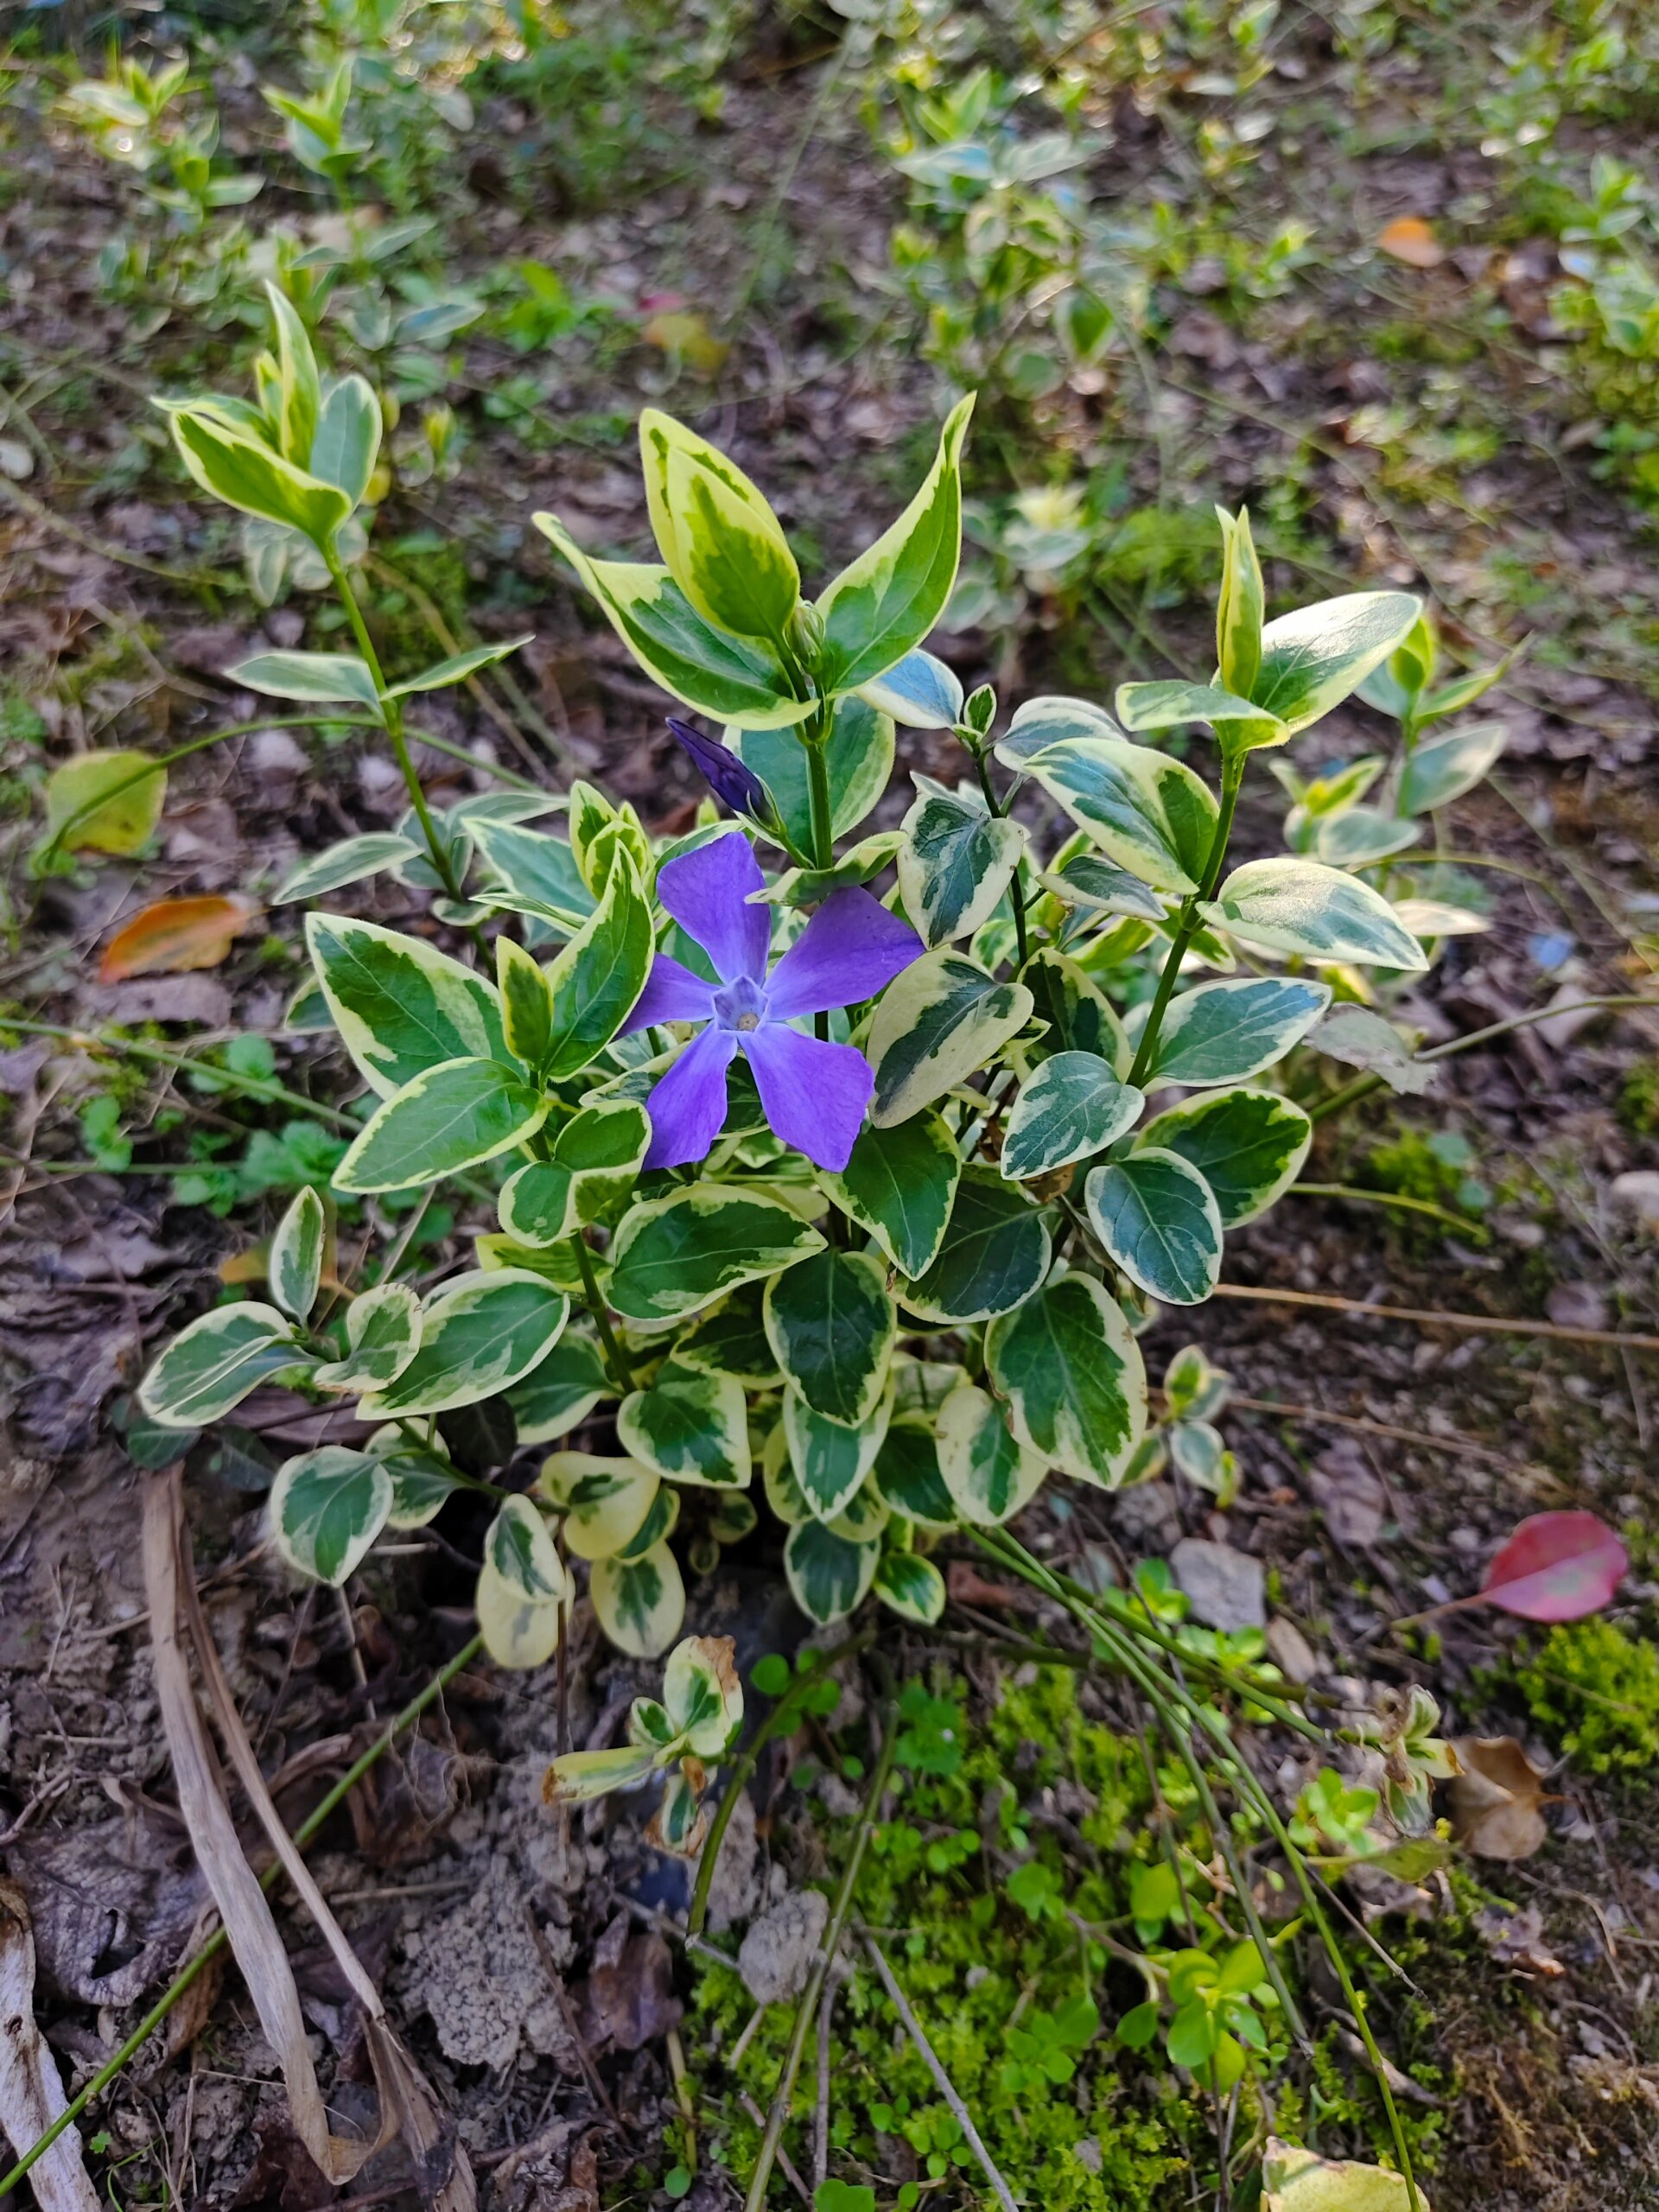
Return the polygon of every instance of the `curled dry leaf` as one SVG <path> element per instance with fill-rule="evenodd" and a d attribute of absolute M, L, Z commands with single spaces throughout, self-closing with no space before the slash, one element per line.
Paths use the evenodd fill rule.
<path fill-rule="evenodd" d="M 10 1881 L 0 1880 L 0 2126 L 20 2157 L 63 2112 L 66 2101 L 56 2065 L 40 2037 L 34 2016 L 35 1959 L 28 1905 L 22 1891 Z M 99 2198 L 85 2170 L 79 2134 L 72 2126 L 30 2170 L 29 2183 L 41 2212 L 98 2212 Z"/>
<path fill-rule="evenodd" d="M 1544 1943 L 1541 1910 L 1535 1904 L 1519 1909 L 1496 1903 L 1478 1911 L 1473 1921 L 1476 1929 L 1494 1958 L 1501 1963 L 1548 1978 L 1561 1976 L 1567 1969 Z"/>
<path fill-rule="evenodd" d="M 1453 1739 L 1461 1770 L 1448 1784 L 1452 1821 L 1458 1837 L 1477 1855 L 1500 1860 L 1516 1860 L 1535 1855 L 1548 1834 L 1541 1810 L 1543 1773 L 1533 1766 L 1522 1745 L 1513 1738 L 1469 1738 Z"/>
<path fill-rule="evenodd" d="M 1515 1616 L 1551 1624 L 1574 1621 L 1608 1605 L 1629 1567 L 1629 1556 L 1621 1538 L 1590 1511 L 1572 1510 L 1537 1514 L 1522 1521 L 1491 1562 L 1480 1594 L 1483 1599 Z"/>
<path fill-rule="evenodd" d="M 262 909 L 247 899 L 214 894 L 164 899 L 154 903 L 124 923 L 106 943 L 99 964 L 99 981 L 111 983 L 149 972 L 175 973 L 215 967 L 224 961 L 235 938 L 249 926 Z"/>

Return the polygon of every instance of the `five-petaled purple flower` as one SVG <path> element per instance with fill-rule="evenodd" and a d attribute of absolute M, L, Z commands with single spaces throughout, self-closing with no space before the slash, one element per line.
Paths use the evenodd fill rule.
<path fill-rule="evenodd" d="M 871 1068 L 855 1048 L 819 1039 L 790 1026 L 794 1020 L 871 998 L 924 951 L 918 935 L 861 887 L 831 893 L 768 976 L 771 909 L 748 901 L 766 881 L 746 836 L 733 831 L 664 865 L 657 879 L 657 896 L 668 912 L 706 953 L 720 980 L 712 984 L 660 950 L 626 1029 L 671 1022 L 706 1023 L 648 1095 L 652 1135 L 645 1166 L 660 1169 L 698 1161 L 711 1149 L 727 1114 L 727 1069 L 741 1048 L 749 1063 L 766 1119 L 777 1136 L 824 1169 L 844 1169 L 858 1135 L 873 1087 Z"/>

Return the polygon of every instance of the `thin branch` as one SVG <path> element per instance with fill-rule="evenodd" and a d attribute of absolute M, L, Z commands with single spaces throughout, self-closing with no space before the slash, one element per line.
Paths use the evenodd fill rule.
<path fill-rule="evenodd" d="M 874 1936 L 865 1931 L 864 1945 L 880 1975 L 889 1999 L 925 2064 L 1006 2212 L 1019 2212 L 1013 2195 L 989 2154 L 969 2112 L 938 2057 Z"/>
<path fill-rule="evenodd" d="M 1266 1287 L 1217 1283 L 1211 1295 L 1263 1303 L 1305 1306 L 1384 1319 L 1402 1320 L 1427 1325 L 1442 1325 L 1476 1332 L 1537 1338 L 1626 1350 L 1659 1351 L 1659 1335 L 1618 1332 L 1534 1320 L 1375 1304 L 1337 1295 Z"/>

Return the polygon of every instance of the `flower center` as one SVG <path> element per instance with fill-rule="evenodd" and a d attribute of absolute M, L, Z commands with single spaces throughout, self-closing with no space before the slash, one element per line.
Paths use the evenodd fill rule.
<path fill-rule="evenodd" d="M 747 1033 L 759 1029 L 766 1015 L 767 1001 L 764 987 L 748 978 L 740 978 L 715 994 L 714 1012 L 719 1026 L 732 1032 Z"/>

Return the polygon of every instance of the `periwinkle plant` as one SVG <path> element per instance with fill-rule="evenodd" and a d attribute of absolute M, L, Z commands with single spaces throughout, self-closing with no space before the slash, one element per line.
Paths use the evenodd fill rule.
<path fill-rule="evenodd" d="M 410 764 L 403 701 L 471 671 L 473 655 L 394 683 L 378 667 L 336 548 L 373 467 L 378 414 L 362 379 L 323 380 L 300 321 L 281 304 L 257 405 L 221 398 L 172 403 L 175 436 L 196 481 L 236 506 L 304 535 L 337 576 L 360 652 L 259 656 L 235 679 L 286 698 L 353 702 L 385 730 L 411 781 L 407 832 L 346 839 L 296 871 L 317 992 L 374 1105 L 333 1180 L 349 1198 L 448 1183 L 463 1210 L 493 1200 L 468 1269 L 419 1294 L 391 1274 L 317 1310 L 329 1217 L 317 1193 L 302 1193 L 270 1245 L 268 1300 L 215 1308 L 168 1344 L 142 1386 L 149 1416 L 180 1429 L 214 1422 L 271 1376 L 371 1425 L 365 1442 L 305 1452 L 281 1468 L 270 1509 L 281 1553 L 302 1574 L 340 1585 L 383 1531 L 421 1526 L 464 1487 L 495 1497 L 478 1596 L 481 1630 L 500 1664 L 540 1664 L 556 1647 L 579 1574 L 612 1642 L 645 1658 L 676 1645 L 687 1605 L 676 1535 L 700 1568 L 755 1529 L 756 1465 L 794 1599 L 816 1624 L 842 1620 L 872 1593 L 906 1619 L 936 1620 L 946 1592 L 931 1551 L 947 1529 L 995 1530 L 1053 1474 L 1109 1490 L 1156 1470 L 1137 1329 L 1153 1302 L 1198 1306 L 1217 1283 L 1227 1231 L 1263 1212 L 1294 1179 L 1309 1147 L 1316 1051 L 1330 1005 L 1427 964 L 1422 938 L 1378 887 L 1303 852 L 1229 863 L 1234 812 L 1251 755 L 1310 728 L 1398 652 L 1419 621 L 1411 595 L 1362 591 L 1269 621 L 1247 517 L 1227 517 L 1213 680 L 1126 684 L 1115 702 L 1033 698 L 1006 722 L 925 646 L 957 576 L 967 401 L 949 417 L 928 475 L 900 518 L 812 601 L 765 496 L 723 454 L 660 412 L 640 423 L 655 564 L 594 558 L 549 514 L 535 518 L 677 710 L 671 727 L 716 794 L 686 835 L 660 839 L 589 785 L 429 807 Z M 493 949 L 493 969 L 317 902 L 384 868 L 439 894 L 434 912 Z M 558 1446 L 530 1490 L 499 1490 L 462 1465 L 442 1433 L 469 1407 L 511 1416 L 518 1444 Z M 890 780 L 896 722 L 953 734 L 964 755 L 958 783 L 922 778 L 900 830 L 863 829 Z M 1172 1450 L 1219 1490 L 1230 1479 L 1194 1354 L 1171 1383 Z M 1216 785 L 1160 742 L 1198 727 L 1219 747 Z M 1023 791 L 1070 825 L 1051 847 L 1011 807 Z M 628 1773 L 663 1746 L 649 1715 Z M 664 1834 L 690 1834 L 690 1807 L 677 1797 Z"/>

